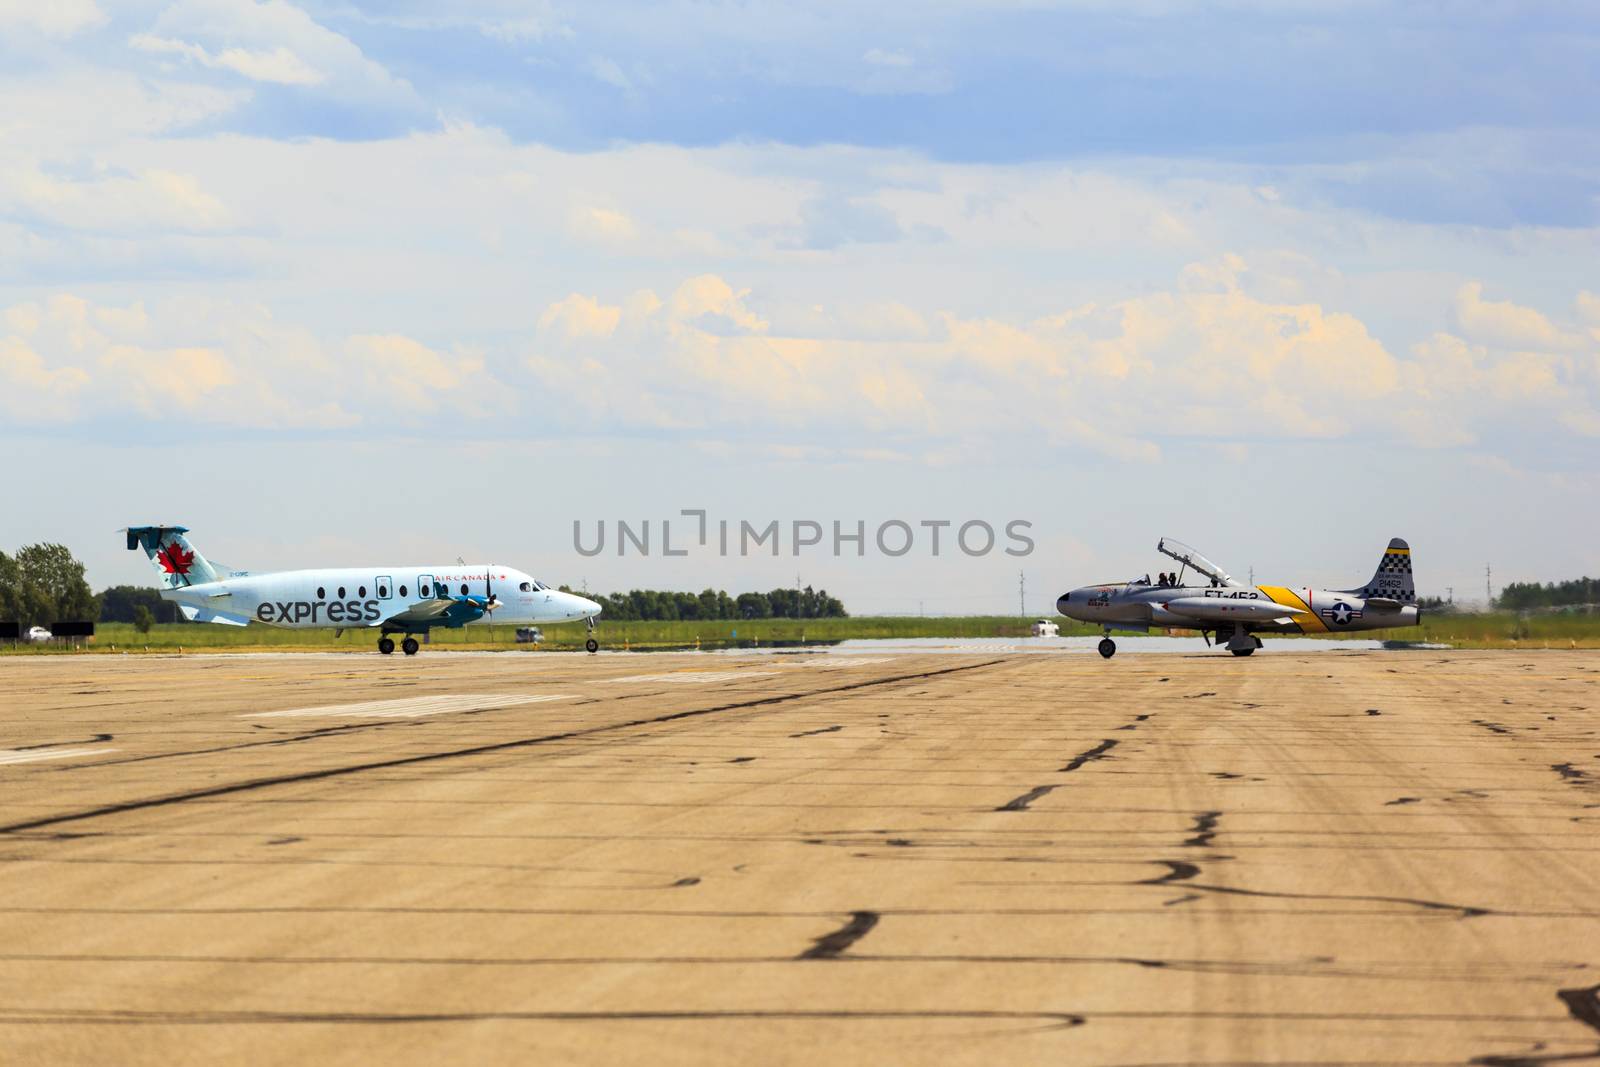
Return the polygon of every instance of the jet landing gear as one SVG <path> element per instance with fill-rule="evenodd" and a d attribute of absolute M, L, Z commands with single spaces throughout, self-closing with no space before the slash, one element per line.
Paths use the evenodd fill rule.
<path fill-rule="evenodd" d="M 1097 648 L 1100 655 L 1104 658 L 1109 659 L 1116 653 L 1116 643 L 1110 638 L 1108 633 L 1098 644 Z"/>
<path fill-rule="evenodd" d="M 594 617 L 591 616 L 586 619 L 589 635 L 585 642 L 585 648 L 587 652 L 594 653 L 598 652 L 599 644 L 597 640 L 593 635 L 596 626 Z"/>
<path fill-rule="evenodd" d="M 1237 631 L 1230 638 L 1225 646 L 1234 656 L 1248 656 L 1258 649 L 1263 647 L 1260 639 L 1254 635 L 1243 631 Z"/>
<path fill-rule="evenodd" d="M 408 636 L 403 639 L 400 646 L 405 656 L 415 656 L 421 647 L 414 637 Z M 395 641 L 385 633 L 378 642 L 378 651 L 384 655 L 391 655 L 395 649 Z"/>

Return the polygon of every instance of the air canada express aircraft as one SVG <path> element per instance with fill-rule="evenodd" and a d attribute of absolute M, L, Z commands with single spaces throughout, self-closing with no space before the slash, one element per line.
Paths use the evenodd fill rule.
<path fill-rule="evenodd" d="M 206 560 L 186 538 L 187 528 L 179 526 L 139 526 L 126 529 L 127 549 L 144 549 L 161 580 L 163 599 L 174 601 L 188 620 L 244 627 L 250 620 L 287 629 L 371 627 L 379 631 L 378 650 L 385 655 L 394 652 L 393 634 L 405 634 L 401 647 L 408 657 L 420 649 L 415 636 L 436 627 L 457 628 L 482 620 L 518 624 L 555 623 L 587 619 L 591 632 L 602 608 L 592 600 L 552 588 L 522 572 L 497 564 L 337 568 L 259 573 L 229 569 Z M 591 653 L 599 647 L 591 633 L 585 645 Z"/>
<path fill-rule="evenodd" d="M 1192 548 L 1164 537 L 1156 550 L 1180 563 L 1180 570 L 1153 582 L 1148 575 L 1125 582 L 1086 586 L 1062 595 L 1056 603 L 1060 614 L 1102 627 L 1107 635 L 1099 644 L 1100 655 L 1109 659 L 1117 648 L 1108 635 L 1114 629 L 1148 632 L 1152 626 L 1197 629 L 1210 644 L 1212 634 L 1235 656 L 1248 656 L 1263 644 L 1256 632 L 1321 633 L 1413 626 L 1421 622 L 1421 609 L 1416 603 L 1410 548 L 1405 540 L 1392 538 L 1372 578 L 1360 588 L 1337 591 L 1240 583 Z M 1185 578 L 1191 570 L 1204 581 Z"/>

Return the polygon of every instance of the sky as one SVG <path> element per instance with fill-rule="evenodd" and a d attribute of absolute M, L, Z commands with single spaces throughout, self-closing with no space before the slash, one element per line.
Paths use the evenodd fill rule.
<path fill-rule="evenodd" d="M 95 586 L 151 579 L 115 530 L 131 523 L 183 523 L 209 557 L 252 569 L 485 557 L 587 589 L 825 586 L 855 612 L 1012 612 L 1043 613 L 1064 588 L 1162 569 L 1154 542 L 1173 535 L 1256 580 L 1338 587 L 1363 585 L 1390 536 L 1412 542 L 1420 593 L 1482 599 L 1485 585 L 1600 572 L 1600 12 L 1583 2 L 1311 0 L 933 0 L 917 4 L 695 0 L 617 3 L 0 0 L 0 495 L 0 547 L 52 539 L 75 549 Z M 782 526 L 781 550 L 660 552 L 699 520 Z M 865 549 L 791 546 L 794 521 L 868 531 Z M 951 549 L 948 532 L 981 520 L 1002 534 L 987 555 Z M 616 521 L 653 526 L 652 553 L 617 552 Z M 916 535 L 904 555 L 880 550 L 873 532 L 897 519 Z M 1031 553 L 1006 555 L 1005 524 L 1025 521 Z M 599 556 L 576 550 L 574 523 L 590 545 L 604 519 L 612 540 Z M 926 534 L 950 521 L 938 555 Z"/>

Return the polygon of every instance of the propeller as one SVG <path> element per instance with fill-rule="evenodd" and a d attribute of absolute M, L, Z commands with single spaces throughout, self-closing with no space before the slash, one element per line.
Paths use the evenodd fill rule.
<path fill-rule="evenodd" d="M 485 613 L 491 613 L 496 609 L 501 606 L 501 602 L 494 596 L 492 589 L 492 563 L 486 567 L 486 602 L 484 606 Z"/>

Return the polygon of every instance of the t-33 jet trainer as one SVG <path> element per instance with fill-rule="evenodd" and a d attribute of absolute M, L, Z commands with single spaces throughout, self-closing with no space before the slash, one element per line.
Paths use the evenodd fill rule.
<path fill-rule="evenodd" d="M 162 581 L 161 597 L 175 602 L 188 620 L 242 626 L 252 621 L 291 629 L 368 627 L 379 630 L 378 651 L 388 655 L 395 650 L 394 634 L 404 635 L 400 648 L 409 656 L 420 650 L 416 636 L 437 627 L 458 628 L 483 620 L 517 624 L 555 623 L 587 619 L 591 632 L 601 606 L 585 597 L 553 589 L 523 572 L 497 564 L 461 564 L 437 566 L 394 565 L 300 570 L 263 573 L 234 570 L 207 561 L 186 538 L 187 528 L 179 526 L 142 526 L 125 529 L 128 550 L 143 548 Z M 591 633 L 585 645 L 591 653 L 599 647 Z"/>
<path fill-rule="evenodd" d="M 1416 603 L 1410 548 L 1402 538 L 1391 539 L 1372 578 L 1360 587 L 1340 591 L 1240 583 L 1191 547 L 1165 537 L 1157 544 L 1158 551 L 1180 563 L 1179 570 L 1152 582 L 1149 575 L 1126 582 L 1084 586 L 1059 597 L 1056 609 L 1065 616 L 1101 626 L 1108 635 L 1098 644 L 1100 654 L 1109 659 L 1117 649 L 1109 634 L 1113 629 L 1147 632 L 1153 627 L 1177 627 L 1199 630 L 1210 645 L 1212 637 L 1236 656 L 1248 656 L 1263 644 L 1256 633 L 1323 633 L 1414 626 L 1420 623 L 1421 610 Z"/>

